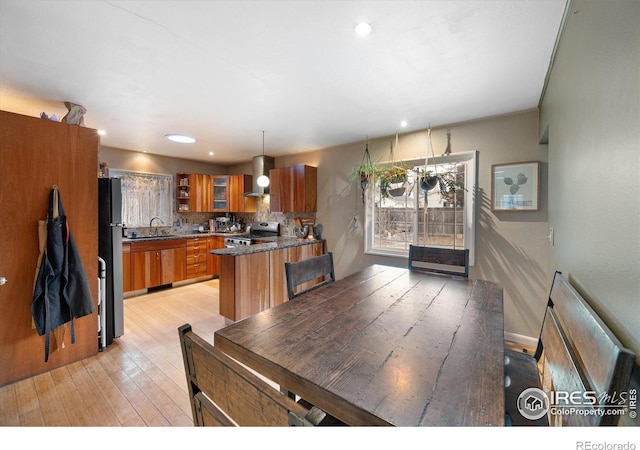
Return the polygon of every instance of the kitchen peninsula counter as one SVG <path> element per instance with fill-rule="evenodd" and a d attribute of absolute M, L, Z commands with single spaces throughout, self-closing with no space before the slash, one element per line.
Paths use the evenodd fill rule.
<path fill-rule="evenodd" d="M 228 248 L 217 249 L 211 251 L 212 254 L 222 256 L 237 256 L 275 250 L 285 249 L 316 244 L 321 244 L 324 250 L 325 240 L 319 240 L 299 239 L 295 237 L 289 237 L 279 236 L 277 237 L 262 237 L 258 239 L 261 243 L 251 245 Z"/>
<path fill-rule="evenodd" d="M 321 255 L 326 251 L 326 240 L 311 240 L 280 236 L 259 238 L 260 244 L 212 250 L 210 254 L 218 256 L 220 269 L 219 282 L 219 313 L 230 321 L 238 321 L 288 301 L 286 284 L 285 263 L 298 261 Z M 315 284 L 316 280 L 309 283 Z"/>

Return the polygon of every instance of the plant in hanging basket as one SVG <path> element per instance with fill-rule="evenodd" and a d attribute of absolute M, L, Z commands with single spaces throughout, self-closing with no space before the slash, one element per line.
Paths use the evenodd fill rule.
<path fill-rule="evenodd" d="M 418 183 L 421 189 L 425 190 L 425 204 L 426 202 L 426 192 L 433 190 L 438 186 L 441 198 L 445 201 L 451 201 L 455 195 L 456 191 L 460 190 L 464 190 L 464 182 L 460 183 L 455 172 L 449 171 L 439 171 L 436 161 L 431 140 L 431 129 L 428 129 L 427 134 L 428 145 L 427 146 L 427 154 L 425 157 L 425 166 L 421 173 L 418 174 Z M 434 171 L 427 169 L 429 158 L 429 151 L 431 152 L 431 156 L 435 167 Z M 450 153 L 450 143 L 445 151 L 445 155 Z M 450 133 L 448 132 L 448 139 L 450 139 Z"/>
<path fill-rule="evenodd" d="M 356 183 L 364 190 L 368 187 L 368 183 L 372 182 L 372 177 L 379 174 L 382 170 L 378 164 L 372 163 L 354 166 L 351 174 L 350 178 Z"/>
<path fill-rule="evenodd" d="M 379 174 L 380 180 L 380 185 L 381 193 L 383 198 L 388 198 L 391 196 L 395 197 L 403 195 L 406 189 L 406 184 L 408 180 L 408 171 L 407 167 L 395 165 L 388 169 L 383 171 Z"/>
<path fill-rule="evenodd" d="M 461 206 L 464 196 L 455 195 L 461 191 L 466 191 L 464 184 L 464 172 L 448 171 L 436 173 L 428 171 L 426 175 L 422 174 L 418 174 L 420 187 L 425 191 L 425 205 L 428 191 L 432 191 L 437 185 L 441 200 L 446 203 L 451 204 L 455 203 Z"/>
<path fill-rule="evenodd" d="M 438 184 L 439 179 L 437 175 L 434 175 L 432 171 L 428 171 L 426 175 L 420 176 L 419 182 L 421 189 L 426 190 L 424 191 L 429 191 L 435 188 Z"/>
<path fill-rule="evenodd" d="M 362 194 L 363 204 L 365 199 L 365 192 L 372 180 L 372 178 L 380 173 L 382 169 L 378 164 L 372 163 L 368 147 L 368 141 L 367 143 L 361 164 L 353 168 L 350 178 L 359 185 L 362 190 Z"/>

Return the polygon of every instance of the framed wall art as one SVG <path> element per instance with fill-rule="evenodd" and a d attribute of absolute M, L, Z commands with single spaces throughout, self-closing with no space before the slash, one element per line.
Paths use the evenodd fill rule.
<path fill-rule="evenodd" d="M 492 196 L 492 211 L 539 211 L 539 185 L 540 161 L 530 161 L 528 162 L 506 163 L 492 165 L 491 178 L 492 184 L 491 188 Z"/>

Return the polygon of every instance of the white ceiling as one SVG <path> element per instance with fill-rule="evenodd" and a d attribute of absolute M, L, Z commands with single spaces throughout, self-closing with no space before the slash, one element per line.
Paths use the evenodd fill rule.
<path fill-rule="evenodd" d="M 262 152 L 262 131 L 265 130 L 265 154 L 273 156 L 302 152 L 344 143 L 523 110 L 537 107 L 566 5 L 566 0 L 386 1 L 114 1 L 0 0 L 0 109 L 35 116 L 41 113 L 66 115 L 65 100 L 85 106 L 85 126 L 106 130 L 102 145 L 224 164 L 243 162 Z M 198 143 L 190 145 L 172 143 L 162 137 L 169 132 L 194 135 Z M 371 23 L 374 32 L 364 38 L 355 35 L 354 26 L 362 20 Z M 401 130 L 399 122 L 407 119 L 409 126 Z"/>

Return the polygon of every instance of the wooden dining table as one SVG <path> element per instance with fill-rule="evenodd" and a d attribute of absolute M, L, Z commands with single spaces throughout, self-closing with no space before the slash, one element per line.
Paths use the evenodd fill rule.
<path fill-rule="evenodd" d="M 306 293 L 293 300 L 240 321 L 215 332 L 214 346 L 280 386 L 284 390 L 294 393 L 347 425 L 369 426 L 378 425 L 413 426 L 504 426 L 503 319 L 503 288 L 496 282 L 430 274 L 384 265 L 373 265 L 342 279 Z"/>

